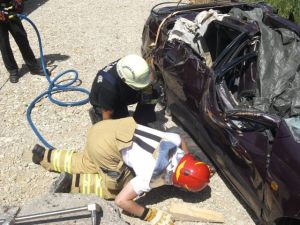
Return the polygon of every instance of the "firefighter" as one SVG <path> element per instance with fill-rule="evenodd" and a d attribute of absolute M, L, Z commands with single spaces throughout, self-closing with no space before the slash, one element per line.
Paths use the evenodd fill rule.
<path fill-rule="evenodd" d="M 23 0 L 0 0 L 0 48 L 4 64 L 9 74 L 10 74 L 9 79 L 11 83 L 17 83 L 19 79 L 18 66 L 16 62 L 10 45 L 9 38 L 9 33 L 12 35 L 18 46 L 21 52 L 23 58 L 31 74 L 38 75 L 44 75 L 43 71 L 38 64 L 33 52 L 30 46 L 28 41 L 26 32 L 23 26 L 21 20 L 14 14 L 21 13 L 23 9 Z"/>
<path fill-rule="evenodd" d="M 104 120 L 93 125 L 88 133 L 86 145 L 84 151 L 80 152 L 61 150 L 57 149 L 51 150 L 47 150 L 43 147 L 37 144 L 33 149 L 33 162 L 40 165 L 50 171 L 54 171 L 63 172 L 57 181 L 53 189 L 54 192 L 62 192 L 81 193 L 88 194 L 93 193 L 105 199 L 115 199 L 115 203 L 122 209 L 136 216 L 153 224 L 173 224 L 173 219 L 168 213 L 154 208 L 146 208 L 136 203 L 134 199 L 143 193 L 148 192 L 152 189 L 164 185 L 173 185 L 192 192 L 200 191 L 209 184 L 210 172 L 208 167 L 205 163 L 195 160 L 188 151 L 187 147 L 178 134 L 159 131 L 136 123 L 132 117 L 126 118 L 111 120 Z"/>
<path fill-rule="evenodd" d="M 140 56 L 132 54 L 133 55 L 128 55 L 116 61 L 109 64 L 98 72 L 93 82 L 90 94 L 90 102 L 93 107 L 89 112 L 93 124 L 98 121 L 112 118 L 117 119 L 129 116 L 129 114 L 127 106 L 133 104 L 138 103 L 133 116 L 137 123 L 145 125 L 156 120 L 154 109 L 156 102 L 160 95 L 160 88 L 158 83 L 154 84 L 155 77 L 151 69 L 145 60 Z"/>

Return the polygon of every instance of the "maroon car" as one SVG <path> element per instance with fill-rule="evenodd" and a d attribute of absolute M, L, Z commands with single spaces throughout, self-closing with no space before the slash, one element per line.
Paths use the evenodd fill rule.
<path fill-rule="evenodd" d="M 158 5 L 153 8 L 144 28 L 143 35 L 142 54 L 155 68 L 163 84 L 166 104 L 173 117 L 194 139 L 207 154 L 218 169 L 241 196 L 259 219 L 260 224 L 300 224 L 300 37 L 300 26 L 277 15 L 271 7 L 265 4 L 223 3 L 201 5 L 186 5 L 182 4 L 170 5 Z"/>

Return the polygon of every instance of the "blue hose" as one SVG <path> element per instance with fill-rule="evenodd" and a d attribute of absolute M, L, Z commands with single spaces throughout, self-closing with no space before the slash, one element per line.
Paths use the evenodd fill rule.
<path fill-rule="evenodd" d="M 32 121 L 31 116 L 32 109 L 34 108 L 36 103 L 40 101 L 46 95 L 50 100 L 53 103 L 60 106 L 77 106 L 86 104 L 89 100 L 89 97 L 85 99 L 79 101 L 73 102 L 63 102 L 55 99 L 52 95 L 54 93 L 64 91 L 77 91 L 85 93 L 89 96 L 89 92 L 89 91 L 83 88 L 72 86 L 71 85 L 75 83 L 78 79 L 78 72 L 75 70 L 67 70 L 63 72 L 58 74 L 52 81 L 46 69 L 43 51 L 41 38 L 38 30 L 34 23 L 28 18 L 24 15 L 20 14 L 16 14 L 20 19 L 24 19 L 31 24 L 35 31 L 37 35 L 38 39 L 40 55 L 40 59 L 43 71 L 47 80 L 49 84 L 48 90 L 42 93 L 33 100 L 29 105 L 26 112 L 27 121 L 34 132 L 39 139 L 46 147 L 50 149 L 54 149 L 54 147 L 48 143 L 40 133 Z M 73 74 L 73 79 L 61 85 L 56 83 L 62 76 L 69 73 Z"/>

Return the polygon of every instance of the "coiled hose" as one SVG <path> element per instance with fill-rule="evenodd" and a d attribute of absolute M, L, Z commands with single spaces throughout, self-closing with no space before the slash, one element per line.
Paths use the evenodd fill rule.
<path fill-rule="evenodd" d="M 26 16 L 22 14 L 17 14 L 18 17 L 25 20 L 31 24 L 35 31 L 37 35 L 39 47 L 40 55 L 40 60 L 43 71 L 47 80 L 49 84 L 48 90 L 42 93 L 33 100 L 29 105 L 26 112 L 26 117 L 29 124 L 32 129 L 41 142 L 49 149 L 54 149 L 54 147 L 48 143 L 38 130 L 34 124 L 32 120 L 31 115 L 32 110 L 35 106 L 35 104 L 41 100 L 46 95 L 50 100 L 53 103 L 60 106 L 77 106 L 86 104 L 89 100 L 89 97 L 85 99 L 79 101 L 71 102 L 63 102 L 55 99 L 52 95 L 53 93 L 65 91 L 78 91 L 86 94 L 89 96 L 89 91 L 83 88 L 72 86 L 78 79 L 78 71 L 71 69 L 58 74 L 55 78 L 51 80 L 46 68 L 43 51 L 41 38 L 38 30 L 34 23 Z M 60 78 L 67 74 L 72 74 L 73 78 L 69 81 L 63 84 L 58 84 L 57 82 Z"/>

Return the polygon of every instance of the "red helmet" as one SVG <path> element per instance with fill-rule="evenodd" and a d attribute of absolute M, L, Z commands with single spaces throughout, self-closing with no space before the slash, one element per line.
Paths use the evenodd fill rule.
<path fill-rule="evenodd" d="M 189 191 L 193 192 L 197 192 L 202 190 L 203 189 L 208 185 L 210 176 L 210 172 L 208 166 L 203 162 L 194 159 L 194 157 L 190 154 L 185 154 L 179 162 L 175 171 L 172 178 L 174 186 L 182 187 Z"/>

